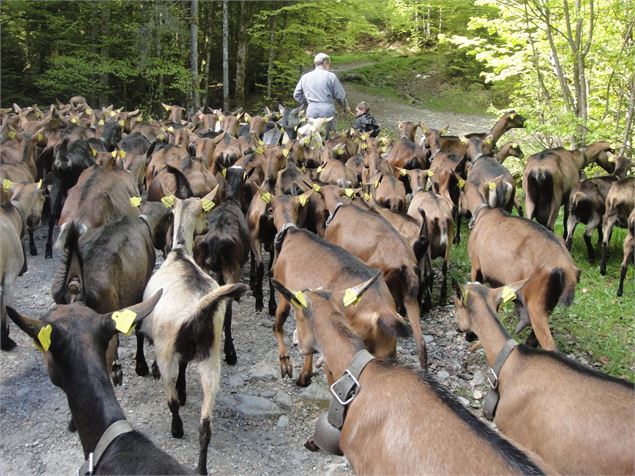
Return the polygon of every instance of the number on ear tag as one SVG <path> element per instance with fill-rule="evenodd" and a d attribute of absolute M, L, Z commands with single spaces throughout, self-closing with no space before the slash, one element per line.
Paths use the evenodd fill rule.
<path fill-rule="evenodd" d="M 347 307 L 351 305 L 355 304 L 359 301 L 359 297 L 352 288 L 347 288 L 349 289 L 346 289 L 343 297 L 343 301 L 344 307 Z"/>
<path fill-rule="evenodd" d="M 141 197 L 137 196 L 134 196 L 129 199 L 131 205 L 136 208 L 140 207 L 141 201 L 142 201 Z"/>
<path fill-rule="evenodd" d="M 129 335 L 134 328 L 134 322 L 137 314 L 129 309 L 124 309 L 123 311 L 113 312 L 112 317 L 116 324 L 116 329 L 120 332 L 124 333 L 125 335 Z"/>
<path fill-rule="evenodd" d="M 50 347 L 51 343 L 52 326 L 49 324 L 41 328 L 37 336 L 38 341 L 40 346 L 43 351 L 48 351 Z"/>
<path fill-rule="evenodd" d="M 502 293 L 502 297 L 503 303 L 508 303 L 506 302 L 514 301 L 516 298 L 516 294 L 514 290 L 512 288 L 505 286 L 503 289 Z"/>
<path fill-rule="evenodd" d="M 305 297 L 302 291 L 296 291 L 294 294 L 294 298 L 292 302 L 296 307 L 306 308 L 308 305 Z"/>
<path fill-rule="evenodd" d="M 161 201 L 166 208 L 172 208 L 174 205 L 174 201 L 175 199 L 174 195 L 168 195 L 161 198 Z"/>
<path fill-rule="evenodd" d="M 215 206 L 215 203 L 209 199 L 203 198 L 201 201 L 202 208 L 205 213 L 209 213 Z"/>

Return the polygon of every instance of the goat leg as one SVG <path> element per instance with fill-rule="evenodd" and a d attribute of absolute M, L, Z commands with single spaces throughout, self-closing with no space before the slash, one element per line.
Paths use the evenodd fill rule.
<path fill-rule="evenodd" d="M 441 294 L 440 305 L 444 305 L 447 298 L 447 280 L 448 264 L 447 260 L 444 259 L 443 263 L 442 264 L 442 275 Z"/>
<path fill-rule="evenodd" d="M 171 433 L 174 438 L 182 438 L 184 434 L 182 421 L 179 415 L 179 403 L 177 399 L 168 401 L 168 406 L 172 414 Z"/>
<path fill-rule="evenodd" d="M 207 465 L 207 455 L 209 443 L 211 439 L 211 424 L 209 418 L 206 418 L 201 420 L 199 427 L 199 458 L 197 468 L 198 475 L 199 474 L 205 475 L 208 474 Z"/>
<path fill-rule="evenodd" d="M 176 384 L 176 389 L 179 403 L 182 407 L 186 402 L 186 374 L 187 362 L 179 362 L 179 370 L 177 379 Z"/>
<path fill-rule="evenodd" d="M 9 320 L 4 300 L 4 296 L 7 291 L 6 287 L 6 283 L 4 283 L 3 289 L 0 289 L 0 315 L 1 319 L 0 332 L 0 347 L 3 351 L 7 351 L 11 350 L 17 346 L 17 343 L 9 337 Z"/>
<path fill-rule="evenodd" d="M 136 361 L 135 370 L 138 376 L 147 376 L 149 373 L 149 369 L 145 358 L 143 344 L 144 346 L 144 336 L 138 331 L 136 335 L 137 341 Z"/>
<path fill-rule="evenodd" d="M 23 241 L 21 244 L 22 245 L 23 263 L 22 267 L 18 275 L 18 276 L 22 276 L 23 274 L 27 272 L 28 268 L 27 260 L 26 247 Z"/>
<path fill-rule="evenodd" d="M 627 272 L 628 266 L 633 260 L 633 252 L 632 248 L 625 253 L 624 259 L 621 266 L 620 273 L 620 279 L 618 288 L 617 293 L 617 297 L 621 297 L 623 293 L 623 288 L 624 282 Z"/>
<path fill-rule="evenodd" d="M 235 365 L 237 362 L 237 357 L 233 341 L 231 329 L 232 317 L 232 302 L 231 300 L 227 302 L 225 311 L 224 324 L 224 337 L 225 335 L 224 346 L 225 360 L 228 365 Z"/>
<path fill-rule="evenodd" d="M 287 376 L 292 377 L 292 367 L 287 349 L 284 340 L 283 326 L 290 310 L 288 302 L 282 298 L 278 304 L 275 314 L 276 318 L 274 323 L 273 330 L 278 346 L 280 363 L 281 377 Z"/>
<path fill-rule="evenodd" d="M 29 247 L 30 255 L 33 256 L 37 256 L 37 249 L 35 245 L 34 238 L 34 233 L 32 229 L 28 229 L 29 237 Z"/>
<path fill-rule="evenodd" d="M 313 367 L 313 354 L 306 354 L 305 357 L 304 364 L 296 383 L 298 386 L 303 387 L 310 385 L 313 372 L 312 373 Z"/>

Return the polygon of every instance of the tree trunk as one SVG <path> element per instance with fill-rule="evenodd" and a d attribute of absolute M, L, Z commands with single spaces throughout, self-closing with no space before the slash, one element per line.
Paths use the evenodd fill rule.
<path fill-rule="evenodd" d="M 635 55 L 633 58 L 633 74 L 631 75 L 631 79 L 629 103 L 627 111 L 625 128 L 623 138 L 623 143 L 620 149 L 620 155 L 625 155 L 626 149 L 629 149 L 631 158 L 633 157 L 633 149 L 635 145 L 633 142 L 632 132 L 635 110 Z"/>
<path fill-rule="evenodd" d="M 191 58 L 190 62 L 191 64 L 192 86 L 192 99 L 191 112 L 193 113 L 199 110 L 200 106 L 199 95 L 199 90 L 198 59 L 198 0 L 191 0 L 191 15 L 190 22 L 191 44 L 190 42 L 191 50 Z"/>
<path fill-rule="evenodd" d="M 100 51 L 101 57 L 106 61 L 109 57 L 109 48 L 107 38 L 109 36 L 110 14 L 110 5 L 106 4 L 102 10 L 101 21 L 102 46 Z M 102 107 L 107 107 L 109 100 L 108 94 L 109 82 L 109 74 L 105 72 L 100 75 L 100 83 L 99 106 Z"/>
<path fill-rule="evenodd" d="M 239 106 L 244 107 L 245 95 L 246 60 L 247 56 L 247 39 L 246 25 L 245 4 L 244 0 L 241 0 L 240 5 L 239 23 L 238 32 L 238 41 L 236 63 L 236 76 L 235 97 Z"/>
<path fill-rule="evenodd" d="M 228 50 L 228 37 L 229 33 L 228 20 L 228 0 L 223 0 L 223 39 L 222 43 L 223 57 L 223 110 L 227 112 L 229 109 L 229 73 Z"/>
<path fill-rule="evenodd" d="M 269 18 L 270 39 L 269 44 L 269 53 L 267 73 L 267 85 L 266 97 L 269 101 L 272 96 L 272 76 L 273 72 L 274 50 L 274 38 L 275 18 L 273 14 Z"/>
<path fill-rule="evenodd" d="M 156 57 L 160 59 L 162 52 L 161 42 L 162 18 L 162 14 L 160 10 L 161 7 L 158 1 L 155 7 L 156 17 L 156 23 L 157 27 L 156 32 Z M 158 79 L 157 91 L 157 95 L 156 99 L 158 103 L 164 100 L 163 95 L 163 75 L 164 74 L 160 73 Z"/>

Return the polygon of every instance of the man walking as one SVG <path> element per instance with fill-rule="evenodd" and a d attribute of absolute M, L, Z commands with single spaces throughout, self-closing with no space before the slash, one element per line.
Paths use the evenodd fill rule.
<path fill-rule="evenodd" d="M 310 118 L 323 118 L 334 117 L 336 113 L 335 102 L 339 103 L 345 109 L 347 113 L 352 113 L 348 104 L 345 91 L 336 75 L 330 71 L 331 65 L 329 56 L 323 53 L 318 53 L 314 59 L 315 70 L 303 75 L 296 86 L 293 98 L 301 104 L 308 105 L 306 115 Z M 335 129 L 335 121 L 331 120 L 328 126 L 327 133 L 327 138 Z"/>

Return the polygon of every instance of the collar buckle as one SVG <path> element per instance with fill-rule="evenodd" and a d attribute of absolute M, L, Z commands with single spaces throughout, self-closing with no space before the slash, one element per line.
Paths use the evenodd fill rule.
<path fill-rule="evenodd" d="M 487 380 L 489 384 L 492 389 L 496 390 L 498 386 L 498 377 L 496 373 L 493 368 L 489 368 L 487 378 Z"/>
<path fill-rule="evenodd" d="M 346 406 L 353 400 L 361 387 L 358 381 L 352 373 L 347 368 L 342 376 L 335 382 L 330 386 L 330 391 L 334 397 L 341 405 Z M 348 393 L 344 396 L 345 400 L 342 400 L 338 394 L 336 388 L 339 384 L 344 383 L 344 379 L 348 379 L 349 378 L 352 380 L 353 386 L 345 385 L 344 388 L 349 388 Z M 346 395 L 347 395 L 351 395 L 347 398 L 346 399 Z"/>

